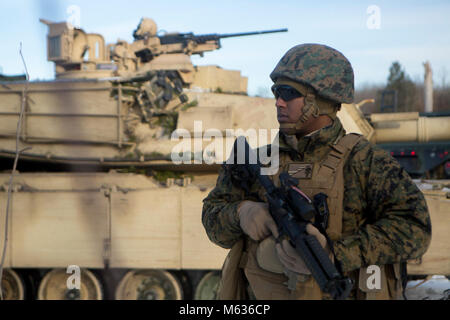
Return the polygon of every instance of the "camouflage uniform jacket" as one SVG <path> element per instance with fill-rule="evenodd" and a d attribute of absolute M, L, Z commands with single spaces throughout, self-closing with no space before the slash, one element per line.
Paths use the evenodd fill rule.
<path fill-rule="evenodd" d="M 423 195 L 402 167 L 385 151 L 363 139 L 353 149 L 344 167 L 344 189 L 342 237 L 332 243 L 336 257 L 344 273 L 374 264 L 378 265 L 391 264 L 423 256 L 431 240 L 431 224 L 427 206 Z M 243 235 L 237 212 L 238 204 L 243 200 L 262 201 L 261 198 L 246 196 L 244 191 L 234 185 L 229 174 L 222 168 L 219 173 L 216 186 L 203 201 L 202 221 L 210 240 L 221 247 L 230 248 Z M 327 153 L 330 145 L 346 132 L 337 118 L 333 124 L 298 140 L 296 151 L 284 143 L 285 139 L 280 139 L 280 168 L 284 163 L 294 161 L 315 162 L 320 161 Z M 258 194 L 262 187 L 256 182 L 252 188 Z"/>

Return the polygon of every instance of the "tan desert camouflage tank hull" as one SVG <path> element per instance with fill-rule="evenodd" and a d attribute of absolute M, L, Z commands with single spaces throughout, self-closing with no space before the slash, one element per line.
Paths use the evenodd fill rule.
<path fill-rule="evenodd" d="M 84 80 L 61 81 L 29 83 L 27 93 L 27 101 L 20 135 L 22 147 L 32 148 L 21 154 L 21 159 L 52 163 L 59 163 L 79 165 L 91 165 L 108 168 L 133 166 L 142 167 L 154 166 L 161 167 L 169 166 L 173 169 L 180 169 L 172 166 L 171 155 L 173 149 L 181 140 L 172 140 L 160 125 L 152 128 L 149 123 L 141 122 L 139 113 L 135 111 L 129 97 L 123 93 L 126 89 L 118 88 L 110 81 Z M 219 130 L 225 139 L 225 130 L 230 129 L 255 130 L 277 128 L 275 106 L 271 99 L 228 94 L 189 92 L 185 93 L 193 107 L 177 113 L 177 127 L 171 128 L 188 130 L 194 140 L 195 121 L 199 121 L 201 134 L 210 129 Z M 0 88 L 0 156 L 12 158 L 15 154 L 16 129 L 21 107 L 23 84 L 5 83 Z M 206 166 L 203 170 L 215 170 Z M 201 150 L 208 142 L 204 141 Z M 228 141 L 232 143 L 232 137 Z"/>
<path fill-rule="evenodd" d="M 76 265 L 86 273 L 90 270 L 122 270 L 123 276 L 112 285 L 108 298 L 140 298 L 137 288 L 150 279 L 158 279 L 173 286 L 173 290 L 158 296 L 168 298 L 193 297 L 204 298 L 210 296 L 218 278 L 214 273 L 220 270 L 227 251 L 212 244 L 207 237 L 201 223 L 202 200 L 215 185 L 218 164 L 189 164 L 175 165 L 171 159 L 172 150 L 179 142 L 166 137 L 155 139 L 154 131 L 139 122 L 131 135 L 126 123 L 130 105 L 121 105 L 111 93 L 112 87 L 109 81 L 70 82 L 30 84 L 27 111 L 23 121 L 22 146 L 32 147 L 20 157 L 40 163 L 61 163 L 73 165 L 92 165 L 99 169 L 117 169 L 107 172 L 29 172 L 23 172 L 14 177 L 11 200 L 10 240 L 7 252 L 5 267 L 15 270 L 27 269 L 54 270 L 41 280 L 38 296 L 43 299 L 63 298 L 68 296 L 66 288 L 58 280 L 68 266 Z M 214 127 L 222 134 L 228 129 L 241 130 L 276 128 L 274 100 L 227 94 L 187 92 L 190 101 L 196 101 L 196 106 L 180 112 L 176 128 L 185 130 L 194 136 L 195 129 L 203 134 Z M 447 231 L 449 224 L 450 200 L 448 196 L 449 181 L 429 182 L 423 185 L 418 182 L 425 194 L 430 210 L 433 227 L 433 239 L 430 248 L 421 260 L 408 262 L 408 271 L 411 275 L 450 274 L 450 250 Z M 12 157 L 15 149 L 15 131 L 22 92 L 20 84 L 10 84 L 0 92 L 2 119 L 2 157 Z M 339 115 L 347 131 L 365 134 L 369 139 L 373 139 L 375 131 L 354 105 L 344 105 Z M 126 167 L 140 167 L 153 170 L 174 170 L 183 173 L 175 177 L 119 172 Z M 0 174 L 2 213 L 5 209 L 10 173 Z M 93 299 L 102 286 L 95 282 L 95 274 L 86 274 L 93 282 L 85 295 Z M 183 291 L 182 278 L 189 277 L 192 294 Z M 210 142 L 199 138 L 201 154 Z M 75 95 L 88 103 L 73 103 L 70 95 Z M 204 276 L 206 283 L 191 281 L 200 274 Z M 224 136 L 226 141 L 233 142 L 236 136 Z M 188 276 L 176 274 L 176 270 L 187 271 Z M 52 281 L 59 283 L 54 290 L 50 290 Z M 138 272 L 162 272 L 158 274 L 138 274 Z M 221 161 L 227 159 L 224 147 Z M 200 129 L 194 121 L 202 120 Z M 154 292 L 150 288 L 140 295 Z M 261 140 L 256 145 L 268 143 Z M 3 219 L 0 228 L 5 228 Z M 191 146 L 194 150 L 194 138 Z"/>

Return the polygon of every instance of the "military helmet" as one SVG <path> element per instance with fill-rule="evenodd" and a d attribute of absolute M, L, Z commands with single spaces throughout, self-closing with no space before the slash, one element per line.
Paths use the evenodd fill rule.
<path fill-rule="evenodd" d="M 328 46 L 317 44 L 301 44 L 290 49 L 281 59 L 270 75 L 271 78 L 275 83 L 278 78 L 286 78 L 302 84 L 311 86 L 317 93 L 321 97 L 340 103 L 349 103 L 353 102 L 354 94 L 354 76 L 353 69 L 350 63 L 344 55 L 338 51 Z"/>
<path fill-rule="evenodd" d="M 153 19 L 147 18 L 143 17 L 145 18 L 142 18 L 137 28 L 133 33 L 133 36 L 135 40 L 139 40 L 144 39 L 147 37 L 151 37 L 156 35 L 158 30 L 157 31 L 157 26 L 155 21 Z"/>

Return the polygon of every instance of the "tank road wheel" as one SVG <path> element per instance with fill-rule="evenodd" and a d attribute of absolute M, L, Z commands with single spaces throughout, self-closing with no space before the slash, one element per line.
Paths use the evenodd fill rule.
<path fill-rule="evenodd" d="M 205 274 L 200 281 L 195 290 L 194 300 L 216 300 L 217 292 L 219 285 L 221 277 L 220 276 L 220 272 L 216 271 L 212 271 Z"/>
<path fill-rule="evenodd" d="M 162 270 L 151 270 L 147 269 L 145 270 L 134 270 L 127 273 L 122 279 L 118 285 L 116 291 L 116 300 L 179 300 L 183 299 L 183 292 L 182 287 L 178 279 L 168 271 Z"/>
<path fill-rule="evenodd" d="M 1 287 L 3 296 L 3 300 L 24 300 L 24 286 L 23 282 L 21 278 L 14 270 L 10 269 L 4 269 L 1 281 Z"/>
<path fill-rule="evenodd" d="M 67 279 L 73 275 L 67 274 L 65 269 L 54 269 L 46 274 L 40 283 L 38 290 L 38 300 L 102 300 L 103 296 L 102 287 L 100 282 L 96 276 L 90 271 L 85 269 L 81 269 L 80 280 L 80 289 L 68 289 Z"/>

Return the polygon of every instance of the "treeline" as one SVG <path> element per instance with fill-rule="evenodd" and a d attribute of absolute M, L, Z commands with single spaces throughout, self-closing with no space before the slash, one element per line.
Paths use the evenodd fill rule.
<path fill-rule="evenodd" d="M 375 99 L 375 103 L 368 103 L 360 108 L 366 114 L 384 112 L 411 112 L 415 111 L 424 113 L 425 103 L 424 83 L 411 80 L 405 71 L 401 66 L 399 62 L 395 62 L 390 66 L 389 75 L 386 85 L 366 85 L 356 89 L 355 94 L 355 104 L 365 99 Z M 440 85 L 433 84 L 433 112 L 437 112 L 450 111 L 450 86 L 444 83 Z M 396 110 L 387 107 L 395 105 L 394 95 L 396 95 Z"/>

